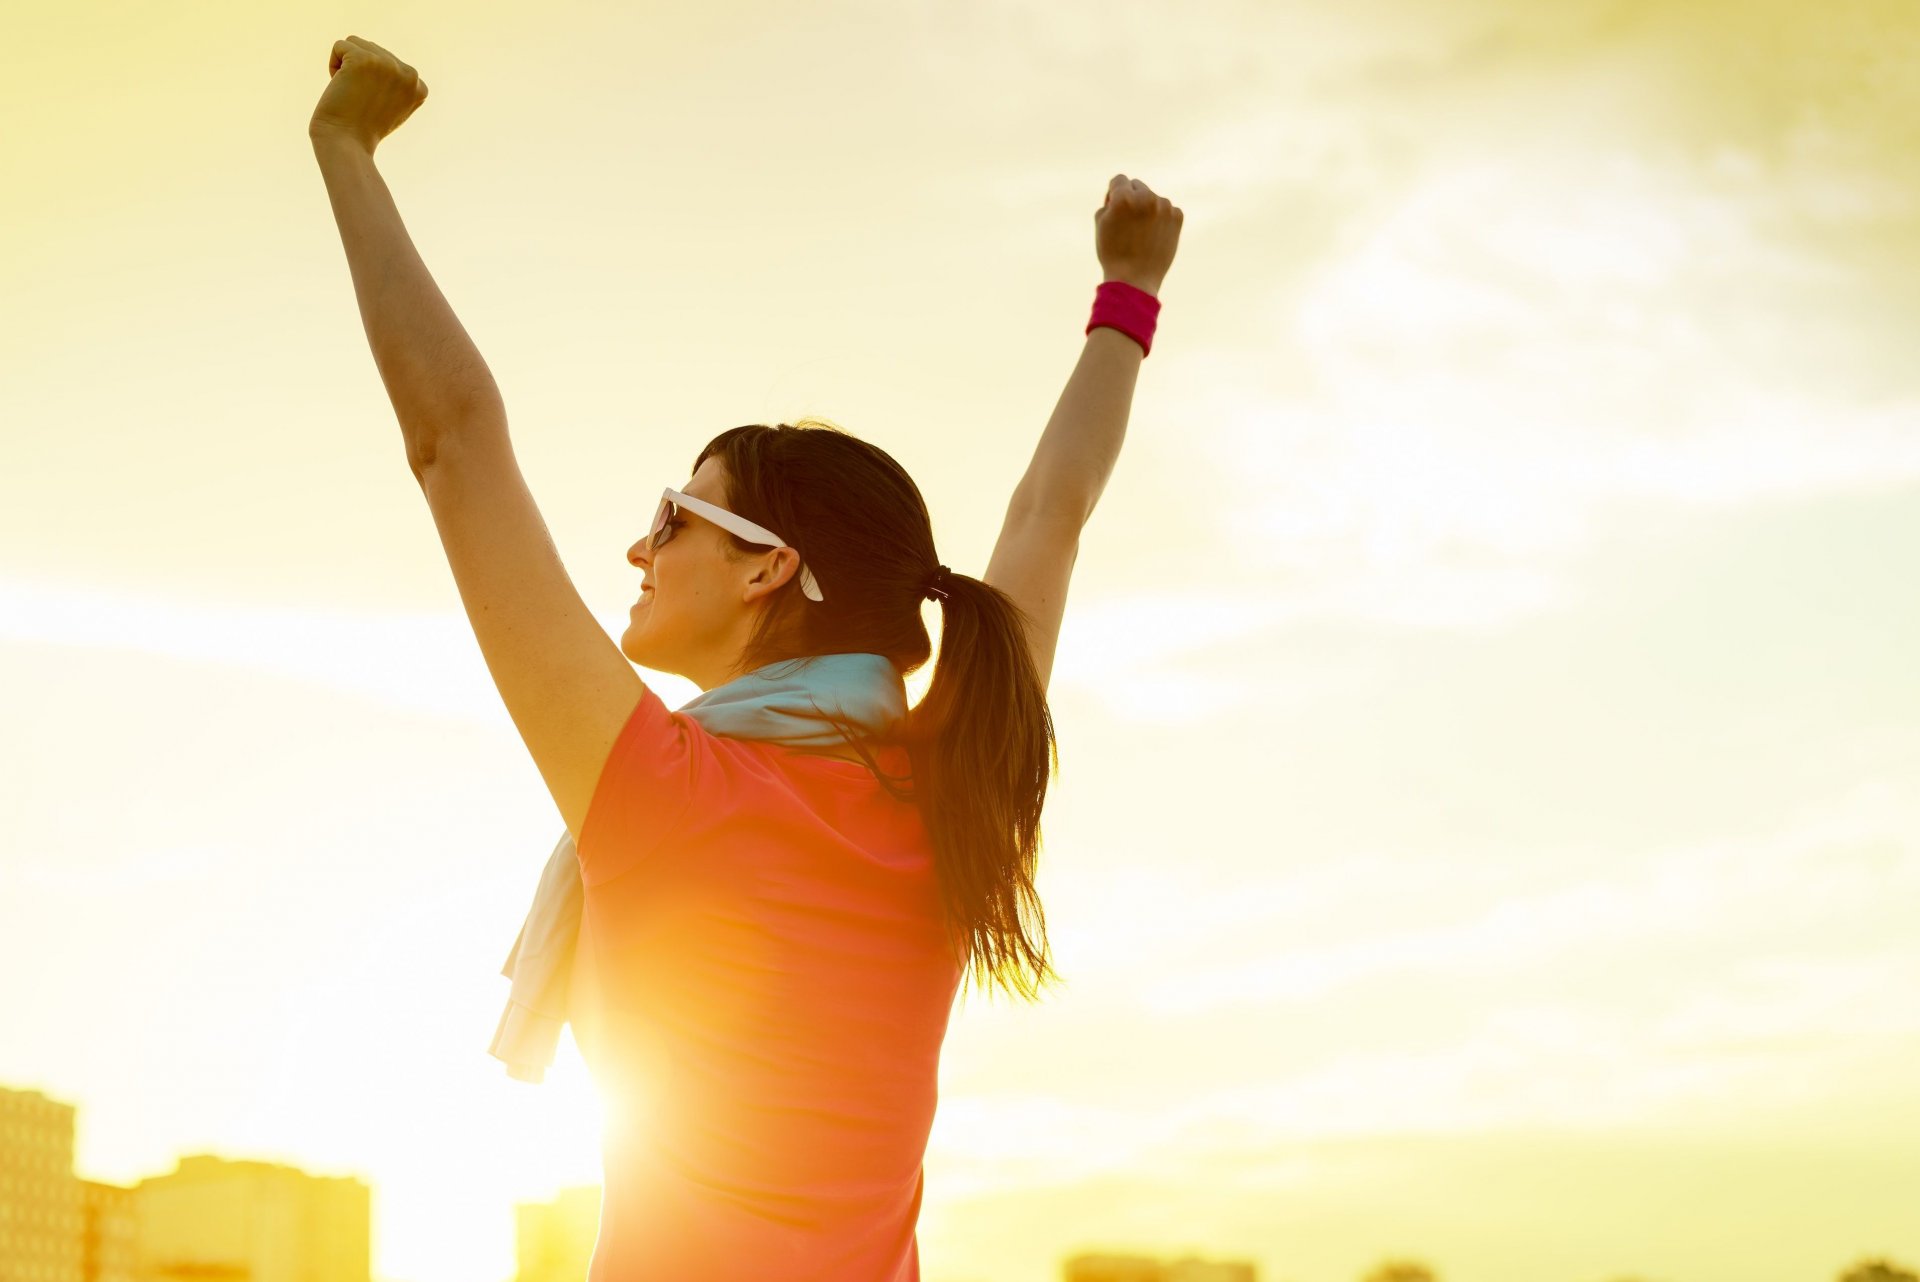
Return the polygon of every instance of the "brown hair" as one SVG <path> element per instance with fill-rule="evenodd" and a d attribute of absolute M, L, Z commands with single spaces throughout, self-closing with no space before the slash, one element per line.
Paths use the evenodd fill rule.
<path fill-rule="evenodd" d="M 1043 686 L 1027 643 L 1025 612 L 1001 589 L 950 570 L 946 580 L 941 649 L 932 684 L 895 739 L 910 749 L 911 789 L 881 769 L 852 725 L 829 717 L 889 794 L 918 803 L 932 839 L 952 954 L 968 976 L 1032 1000 L 1045 983 L 1062 979 L 1048 961 L 1044 914 L 1034 884 L 1043 803 L 1058 749 Z M 738 673 L 803 656 L 855 652 L 884 654 L 904 676 L 922 667 L 933 651 L 921 608 L 928 578 L 938 564 L 928 509 L 915 483 L 891 455 L 824 420 L 810 416 L 793 425 L 743 425 L 720 433 L 700 452 L 693 468 L 718 455 L 726 468 L 728 509 L 789 539 L 815 577 L 825 600 L 806 599 L 796 573 L 757 620 L 742 655 Z M 728 534 L 729 551 L 745 558 L 767 550 Z M 1038 934 L 1038 948 L 1026 933 L 1022 913 L 1030 909 Z"/>

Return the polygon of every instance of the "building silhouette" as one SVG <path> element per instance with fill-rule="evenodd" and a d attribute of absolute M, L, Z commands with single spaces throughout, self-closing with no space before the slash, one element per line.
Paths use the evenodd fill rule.
<path fill-rule="evenodd" d="M 0 1262 L 7 1282 L 83 1282 L 83 1211 L 81 1190 L 72 1175 L 76 1106 L 55 1100 L 36 1090 L 0 1089 Z"/>
<path fill-rule="evenodd" d="M 1171 1262 L 1167 1267 L 1166 1282 L 1258 1282 L 1257 1269 L 1253 1262 L 1244 1260 L 1208 1261 L 1196 1256 L 1187 1256 Z"/>
<path fill-rule="evenodd" d="M 370 1282 L 370 1188 L 356 1177 L 317 1177 L 285 1164 L 197 1155 L 181 1157 L 172 1173 L 142 1180 L 134 1189 L 136 1268 L 142 1282 L 162 1282 L 190 1278 L 208 1282 L 222 1278 L 255 1282 Z"/>
<path fill-rule="evenodd" d="M 82 1275 L 84 1282 L 140 1282 L 137 1272 L 135 1192 L 134 1188 L 80 1179 L 83 1206 Z"/>
<path fill-rule="evenodd" d="M 1068 1258 L 1063 1265 L 1063 1282 L 1258 1282 L 1256 1265 L 1248 1261 L 1209 1261 L 1191 1254 L 1168 1262 L 1153 1256 L 1134 1254 L 1083 1253 Z"/>
<path fill-rule="evenodd" d="M 564 1189 L 549 1203 L 515 1203 L 516 1271 L 515 1282 L 579 1282 L 585 1278 L 598 1232 L 601 1209 L 601 1187 L 595 1184 Z"/>
<path fill-rule="evenodd" d="M 1063 1267 L 1063 1282 L 1165 1282 L 1164 1267 L 1157 1258 L 1143 1255 L 1099 1254 L 1089 1253 L 1074 1256 L 1066 1260 Z"/>
<path fill-rule="evenodd" d="M 287 1165 L 196 1155 L 179 1159 L 175 1171 L 127 1187 L 77 1178 L 73 1169 L 76 1107 L 32 1090 L 0 1089 L 0 1282 L 371 1282 L 371 1188 L 356 1177 L 318 1177 Z"/>

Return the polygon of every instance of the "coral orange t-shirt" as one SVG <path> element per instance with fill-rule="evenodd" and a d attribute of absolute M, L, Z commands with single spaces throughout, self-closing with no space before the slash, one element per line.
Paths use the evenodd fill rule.
<path fill-rule="evenodd" d="M 938 1058 L 962 974 L 943 937 L 933 850 L 918 806 L 891 798 L 864 765 L 763 741 L 715 736 L 647 689 L 609 753 L 577 841 L 584 893 L 575 1034 L 603 1104 L 603 1193 L 590 1282 L 917 1282 L 923 1156 L 936 1109 Z M 904 746 L 878 747 L 874 757 L 897 780 L 911 768 Z"/>

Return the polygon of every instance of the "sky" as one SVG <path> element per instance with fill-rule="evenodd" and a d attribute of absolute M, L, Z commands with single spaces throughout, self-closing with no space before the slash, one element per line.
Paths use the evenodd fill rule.
<path fill-rule="evenodd" d="M 17 5 L 0 65 L 0 435 L 0 1082 L 77 1104 L 79 1174 L 131 1184 L 193 1151 L 287 1162 L 373 1184 L 378 1282 L 510 1278 L 513 1205 L 598 1179 L 597 1103 L 570 1037 L 547 1083 L 529 1087 L 485 1053 L 508 988 L 499 971 L 562 824 L 482 664 L 369 351 L 305 126 L 336 38 L 370 38 L 419 68 L 432 96 L 376 155 L 417 247 L 502 387 L 517 455 L 577 587 L 616 637 L 641 577 L 625 558 L 659 494 L 724 427 L 820 415 L 894 453 L 927 495 L 942 561 L 976 575 L 1079 348 L 1098 275 L 1090 219 L 1115 172 L 1140 178 L 1186 213 L 1119 465 L 1084 535 L 1050 693 L 1060 743 L 1037 879 L 1062 988 L 1035 1007 L 971 996 L 948 1034 L 918 1239 L 927 1282 L 1051 1282 L 1066 1255 L 1097 1249 L 1252 1259 L 1263 1282 L 1349 1282 L 1389 1255 L 1425 1260 L 1445 1282 L 1765 1282 L 1830 1277 L 1869 1254 L 1920 1266 L 1920 936 L 1919 409 L 1911 351 L 1920 301 L 1920 16 L 1903 3 L 1471 2 L 832 0 L 815 5 L 136 4 Z M 698 692 L 684 677 L 642 672 L 674 708 Z"/>

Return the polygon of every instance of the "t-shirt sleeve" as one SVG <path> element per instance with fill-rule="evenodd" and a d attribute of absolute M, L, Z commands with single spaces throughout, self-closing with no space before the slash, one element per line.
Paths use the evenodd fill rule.
<path fill-rule="evenodd" d="M 576 845 L 583 885 L 594 885 L 620 875 L 650 855 L 683 824 L 698 791 L 714 776 L 712 737 L 692 718 L 669 710 L 652 688 L 647 686 L 604 762 Z"/>

